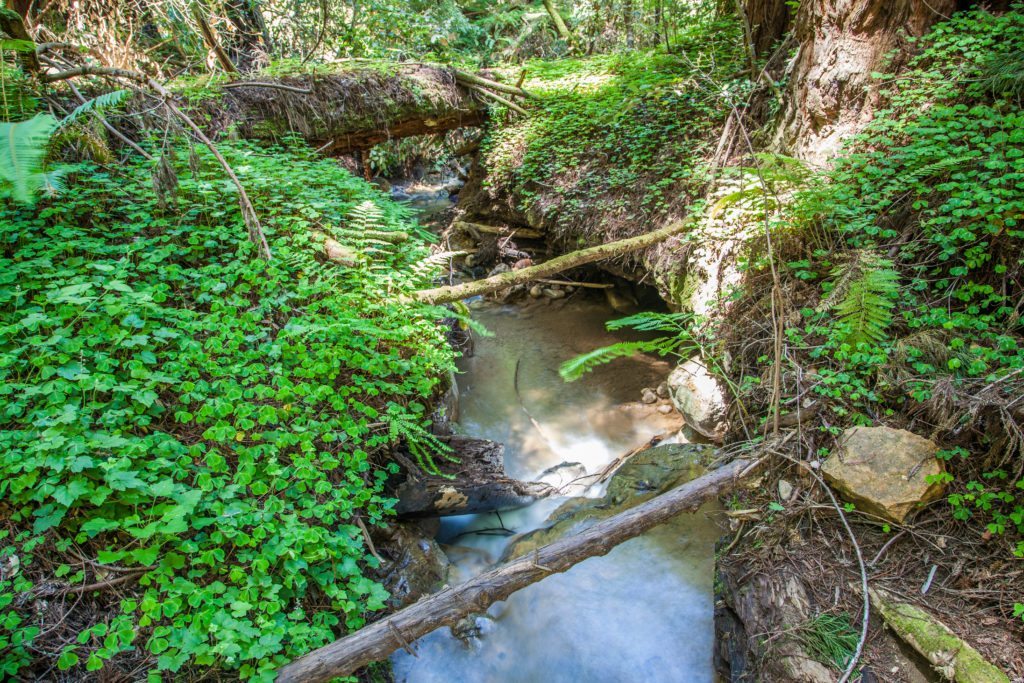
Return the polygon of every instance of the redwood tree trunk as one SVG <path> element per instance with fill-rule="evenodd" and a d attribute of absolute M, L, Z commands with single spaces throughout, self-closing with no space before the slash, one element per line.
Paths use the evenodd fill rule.
<path fill-rule="evenodd" d="M 822 162 L 835 154 L 844 140 L 871 118 L 876 102 L 876 88 L 870 76 L 873 71 L 898 68 L 909 52 L 906 36 L 919 36 L 955 9 L 956 0 L 804 0 L 800 5 L 795 21 L 795 37 L 799 46 L 796 56 L 787 68 L 789 80 L 775 134 L 774 146 L 785 153 L 814 162 Z M 886 63 L 887 54 L 902 47 L 897 54 L 897 63 Z"/>

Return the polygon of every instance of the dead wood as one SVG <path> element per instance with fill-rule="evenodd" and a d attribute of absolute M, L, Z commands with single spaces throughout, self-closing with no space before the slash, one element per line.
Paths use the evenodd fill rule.
<path fill-rule="evenodd" d="M 516 285 L 551 276 L 572 268 L 605 259 L 616 257 L 652 246 L 686 230 L 691 227 L 692 220 L 686 219 L 650 233 L 573 252 L 550 260 L 538 265 L 503 273 L 487 278 L 471 282 L 419 291 L 414 295 L 416 300 L 433 304 L 449 303 L 473 296 L 486 294 Z"/>
<path fill-rule="evenodd" d="M 410 472 L 405 481 L 400 484 L 394 494 L 399 499 L 395 509 L 400 517 L 429 517 L 488 512 L 521 507 L 556 492 L 554 488 L 545 484 L 521 481 L 507 476 L 504 469 L 504 445 L 487 440 L 455 435 L 445 438 L 459 462 L 450 466 L 442 466 L 445 476 L 432 475 L 420 472 Z"/>
<path fill-rule="evenodd" d="M 520 558 L 493 569 L 459 586 L 441 591 L 341 639 L 301 657 L 278 671 L 277 683 L 313 683 L 347 675 L 370 662 L 383 659 L 395 650 L 442 626 L 449 625 L 470 614 L 484 612 L 494 603 L 554 573 L 563 572 L 587 558 L 607 554 L 612 548 L 686 511 L 696 511 L 705 502 L 729 490 L 756 468 L 752 461 L 738 460 L 671 490 L 640 505 L 606 519 L 577 534 L 560 539 Z"/>
<path fill-rule="evenodd" d="M 452 225 L 455 230 L 467 232 L 471 234 L 478 233 L 498 235 L 505 235 L 517 237 L 524 239 L 541 239 L 544 237 L 543 233 L 537 230 L 526 228 L 509 228 L 498 226 L 494 226 L 466 221 L 455 221 Z"/>

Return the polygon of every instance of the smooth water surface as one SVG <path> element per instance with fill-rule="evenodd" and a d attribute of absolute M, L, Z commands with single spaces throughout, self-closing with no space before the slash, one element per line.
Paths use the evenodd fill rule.
<path fill-rule="evenodd" d="M 411 683 L 636 681 L 709 683 L 712 679 L 713 606 L 712 601 L 713 545 L 720 531 L 704 515 L 686 516 L 620 546 L 604 557 L 587 560 L 566 573 L 551 576 L 496 605 L 459 639 L 445 627 L 415 642 L 416 658 L 402 650 L 393 657 L 396 680 Z M 460 432 L 506 443 L 506 468 L 511 476 L 535 480 L 548 468 L 567 462 L 580 463 L 590 474 L 654 436 L 678 430 L 680 419 L 636 402 L 643 386 L 654 386 L 667 374 L 668 366 L 658 359 L 642 358 L 617 361 L 569 385 L 556 374 L 559 363 L 594 347 L 624 339 L 603 330 L 610 312 L 601 300 L 584 300 L 519 307 L 492 307 L 474 314 L 496 336 L 477 340 L 475 356 L 462 361 Z M 564 499 L 547 499 L 526 508 L 501 514 L 464 516 L 445 520 L 439 537 L 456 568 L 455 584 L 483 571 L 499 560 L 513 531 L 521 533 L 538 527 Z"/>

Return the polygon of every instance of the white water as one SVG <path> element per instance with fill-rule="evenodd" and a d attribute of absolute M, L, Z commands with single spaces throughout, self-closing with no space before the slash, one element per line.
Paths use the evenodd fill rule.
<path fill-rule="evenodd" d="M 713 607 L 712 598 L 713 544 L 720 531 L 701 514 L 681 518 L 618 547 L 605 557 L 593 558 L 520 591 L 477 620 L 478 634 L 460 641 L 445 627 L 413 643 L 418 657 L 399 651 L 392 659 L 397 681 L 412 683 L 477 681 L 493 683 L 626 682 L 706 683 L 712 681 Z M 511 476 L 534 480 L 547 468 L 565 462 L 580 462 L 592 473 L 652 437 L 678 428 L 678 416 L 663 416 L 652 407 L 635 403 L 643 386 L 653 386 L 668 373 L 666 364 L 652 359 L 621 360 L 567 386 L 556 373 L 559 363 L 594 347 L 623 339 L 602 329 L 609 312 L 601 301 L 486 309 L 475 314 L 496 336 L 477 340 L 476 355 L 462 362 L 460 432 L 506 443 L 506 468 Z M 467 579 L 497 562 L 510 540 L 501 527 L 520 533 L 538 528 L 563 500 L 548 499 L 519 510 L 493 515 L 464 516 L 445 520 L 439 537 L 455 566 L 454 584 Z"/>

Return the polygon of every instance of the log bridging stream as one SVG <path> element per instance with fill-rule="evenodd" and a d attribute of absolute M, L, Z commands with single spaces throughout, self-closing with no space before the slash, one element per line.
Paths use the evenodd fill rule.
<path fill-rule="evenodd" d="M 616 546 L 647 531 L 685 511 L 696 511 L 704 503 L 729 490 L 755 469 L 756 462 L 741 458 L 639 505 L 600 522 L 579 533 L 548 544 L 525 556 L 491 570 L 459 586 L 450 587 L 298 659 L 280 669 L 276 680 L 280 683 L 319 682 L 346 675 L 371 662 L 380 660 L 435 629 L 452 624 L 469 614 L 483 612 L 496 602 L 554 573 L 564 572 L 585 559 L 606 554 Z"/>

